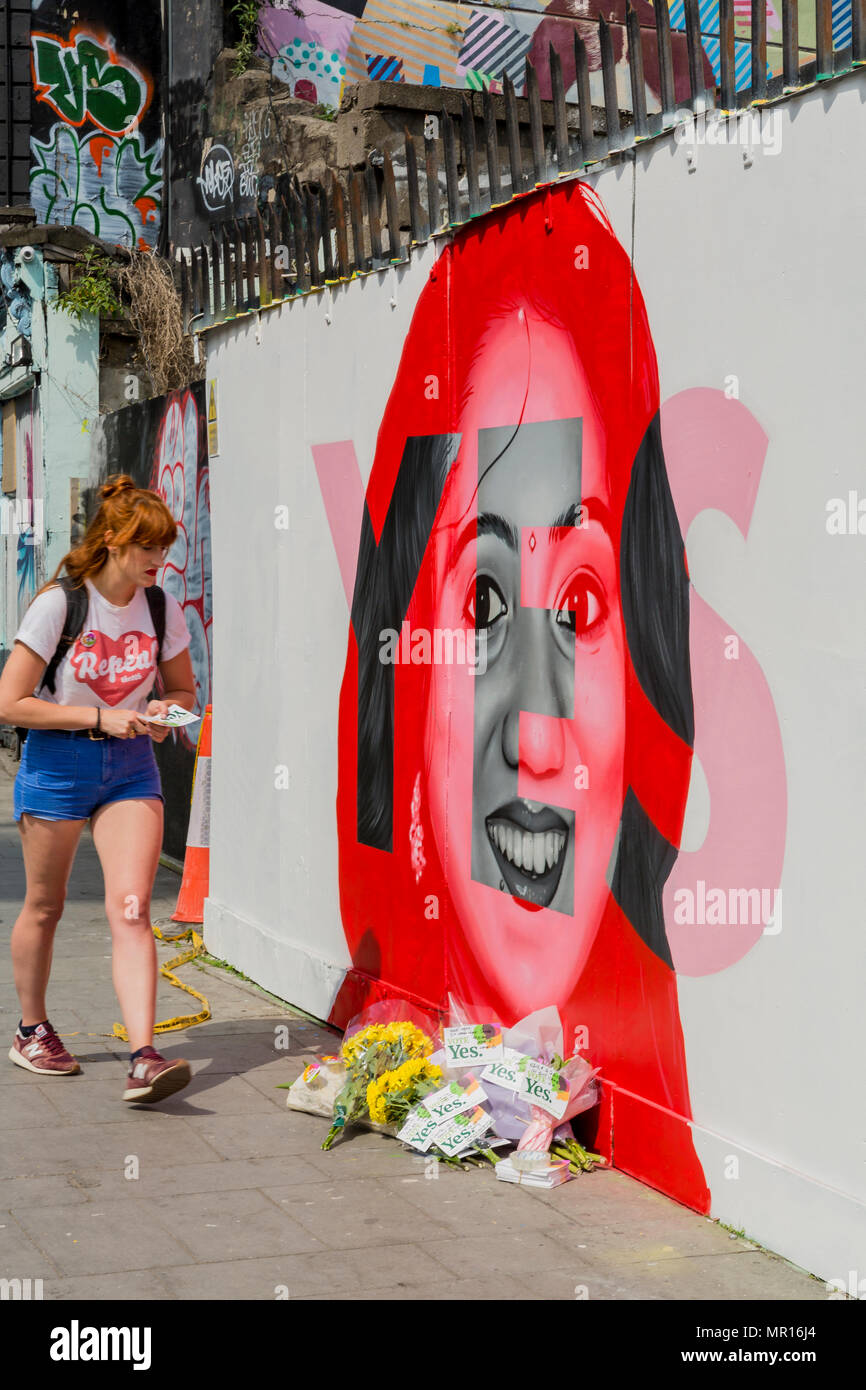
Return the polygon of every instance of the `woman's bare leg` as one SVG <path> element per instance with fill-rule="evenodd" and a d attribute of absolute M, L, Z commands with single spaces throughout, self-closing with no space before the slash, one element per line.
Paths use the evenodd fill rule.
<path fill-rule="evenodd" d="M 23 813 L 19 822 L 26 877 L 25 902 L 12 930 L 10 943 L 15 984 L 21 1007 L 21 1021 L 27 1027 L 47 1019 L 46 994 L 53 953 L 54 933 L 63 911 L 68 880 L 85 820 L 45 820 Z"/>
<path fill-rule="evenodd" d="M 157 982 L 157 956 L 150 918 L 151 897 L 163 837 L 163 802 L 153 799 L 135 799 L 108 803 L 95 812 L 91 820 L 93 838 L 102 866 L 105 884 L 105 906 L 113 941 L 112 978 L 129 1038 L 130 1052 L 152 1044 Z"/>

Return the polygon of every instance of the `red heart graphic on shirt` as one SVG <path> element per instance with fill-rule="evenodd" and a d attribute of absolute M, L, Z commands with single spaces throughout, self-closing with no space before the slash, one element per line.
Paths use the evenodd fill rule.
<path fill-rule="evenodd" d="M 104 633 L 91 631 L 86 634 L 89 639 L 96 637 L 92 645 L 84 647 L 79 639 L 74 646 L 69 660 L 75 679 L 88 687 L 109 706 L 119 705 L 129 693 L 146 681 L 152 683 L 155 675 L 157 643 L 155 635 L 148 636 L 140 631 L 128 632 L 116 639 L 108 638 Z"/>

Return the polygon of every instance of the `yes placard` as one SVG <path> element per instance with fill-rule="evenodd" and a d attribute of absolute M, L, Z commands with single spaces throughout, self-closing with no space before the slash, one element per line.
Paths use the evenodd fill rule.
<path fill-rule="evenodd" d="M 492 1061 L 484 1070 L 481 1075 L 481 1081 L 486 1082 L 514 1092 L 520 1092 L 523 1088 L 523 1080 L 518 1068 L 525 1055 L 509 1047 L 504 1047 L 502 1059 L 498 1061 Z"/>
<path fill-rule="evenodd" d="M 425 1097 L 424 1107 L 441 1122 L 462 1112 L 474 1108 L 487 1098 L 484 1089 L 476 1079 L 470 1076 L 463 1083 L 453 1082 L 434 1094 Z"/>
<path fill-rule="evenodd" d="M 496 1024 L 462 1025 L 443 1028 L 445 1060 L 447 1066 L 459 1068 L 501 1060 L 503 1051 L 501 1031 Z"/>
<path fill-rule="evenodd" d="M 421 1152 L 427 1152 L 431 1146 L 435 1134 L 442 1122 L 431 1115 L 424 1105 L 419 1104 L 410 1112 L 404 1125 L 395 1137 Z"/>
<path fill-rule="evenodd" d="M 200 720 L 201 716 L 196 715 L 176 704 L 170 704 L 165 716 L 153 715 L 154 716 L 142 715 L 138 717 L 145 722 L 151 722 L 158 726 L 177 727 L 183 727 Z"/>
<path fill-rule="evenodd" d="M 526 1098 L 530 1104 L 540 1107 L 556 1118 L 561 1118 L 567 1106 L 569 1097 L 569 1087 L 567 1079 L 553 1067 L 527 1057 L 521 1057 L 517 1069 L 522 1082 L 518 1093 Z"/>
<path fill-rule="evenodd" d="M 493 1123 L 491 1115 L 478 1106 L 473 1110 L 459 1114 L 435 1135 L 435 1144 L 447 1157 L 453 1157 L 462 1152 L 486 1133 Z"/>

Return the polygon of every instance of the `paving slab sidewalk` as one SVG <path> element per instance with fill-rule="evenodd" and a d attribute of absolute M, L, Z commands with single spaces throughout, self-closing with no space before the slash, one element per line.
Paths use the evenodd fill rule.
<path fill-rule="evenodd" d="M 156 1039 L 161 1052 L 190 1060 L 194 1079 L 184 1091 L 155 1107 L 133 1107 L 121 1101 L 128 1053 L 110 1033 L 119 1013 L 111 982 L 110 932 L 102 910 L 102 876 L 88 828 L 83 833 L 55 946 L 48 1002 L 51 1021 L 83 1066 L 79 1076 L 39 1079 L 5 1058 L 19 1015 L 7 942 L 25 892 L 20 840 L 11 814 L 15 763 L 0 749 L 0 1033 L 8 1038 L 0 1056 L 0 1279 L 42 1279 L 45 1300 L 160 1299 L 424 1299 L 783 1300 L 826 1299 L 824 1284 L 618 1172 L 596 1172 L 544 1193 L 497 1183 L 490 1171 L 435 1169 L 384 1135 L 360 1131 L 323 1154 L 324 1120 L 289 1110 L 279 1083 L 294 1080 L 316 1051 L 335 1052 L 340 1036 L 218 967 L 187 964 L 179 975 L 208 998 L 213 1017 L 202 1025 Z M 153 921 L 166 920 L 175 908 L 179 879 L 161 867 L 152 906 Z M 160 979 L 157 1018 L 192 1012 L 196 1001 Z M 182 947 L 156 943 L 161 962 Z"/>

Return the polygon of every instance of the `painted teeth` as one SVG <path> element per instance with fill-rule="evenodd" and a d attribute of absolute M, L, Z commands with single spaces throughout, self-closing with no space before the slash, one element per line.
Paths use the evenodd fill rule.
<path fill-rule="evenodd" d="M 507 860 L 523 871 L 540 875 L 550 869 L 558 862 L 566 840 L 566 834 L 554 831 L 533 834 L 501 823 L 488 826 L 490 838 Z"/>

